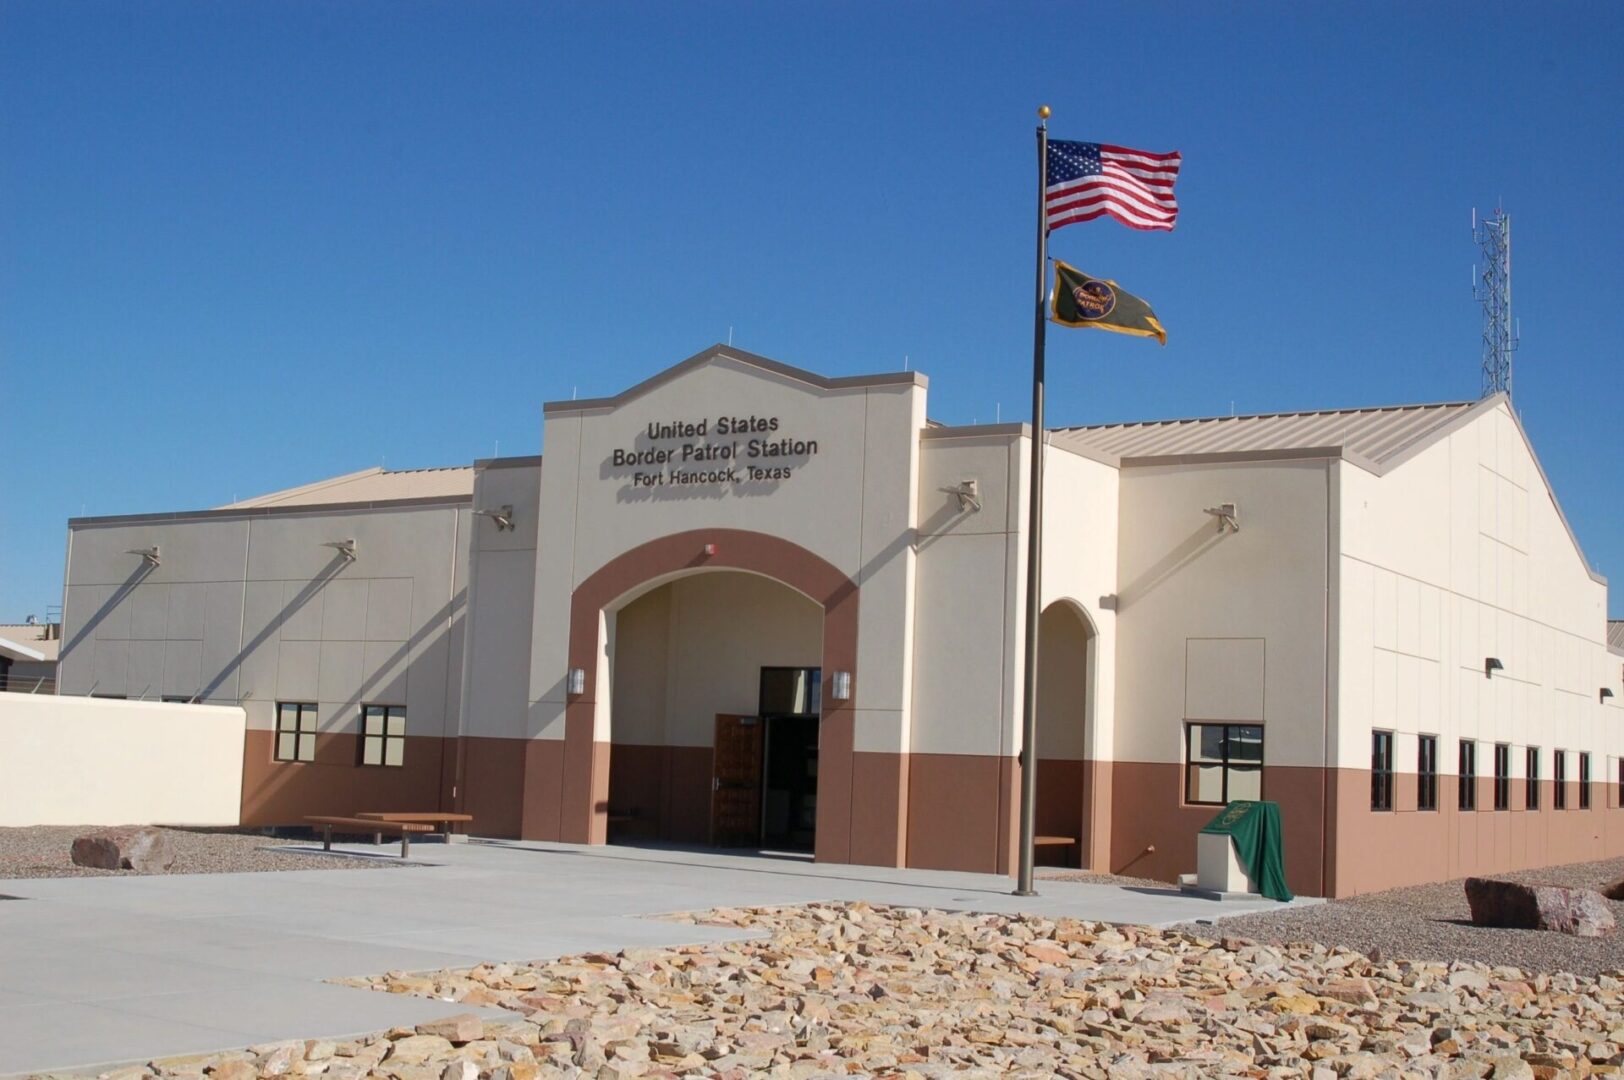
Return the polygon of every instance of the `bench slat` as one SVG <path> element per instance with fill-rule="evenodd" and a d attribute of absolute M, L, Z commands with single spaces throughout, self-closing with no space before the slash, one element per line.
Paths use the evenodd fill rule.
<path fill-rule="evenodd" d="M 471 823 L 474 819 L 473 815 L 461 813 L 439 812 L 414 813 L 408 812 L 360 812 L 357 817 L 370 820 L 402 822 L 451 823 Z"/>
<path fill-rule="evenodd" d="M 380 831 L 406 833 L 428 833 L 434 831 L 431 825 L 410 822 L 354 817 L 324 816 L 306 816 L 306 821 L 318 824 L 337 826 L 353 826 L 357 832 L 376 832 Z"/>

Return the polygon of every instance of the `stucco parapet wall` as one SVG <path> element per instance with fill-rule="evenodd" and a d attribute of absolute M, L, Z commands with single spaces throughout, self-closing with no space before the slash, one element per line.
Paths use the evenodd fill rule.
<path fill-rule="evenodd" d="M 729 360 L 825 391 L 895 386 L 928 387 L 928 379 L 922 373 L 914 371 L 831 378 L 718 343 L 612 397 L 549 402 L 543 405 L 544 417 L 579 412 L 607 411 L 625 404 L 714 360 Z"/>
<path fill-rule="evenodd" d="M 476 472 L 497 469 L 540 467 L 543 459 L 542 455 L 502 457 L 475 460 L 473 466 Z"/>
<path fill-rule="evenodd" d="M 217 521 L 302 515 L 326 515 L 334 513 L 400 509 L 418 507 L 448 506 L 455 507 L 471 506 L 473 500 L 470 494 L 342 503 L 296 504 L 245 508 L 223 508 L 188 511 L 100 516 L 72 517 L 67 520 L 69 529 L 90 526 L 206 520 Z"/>

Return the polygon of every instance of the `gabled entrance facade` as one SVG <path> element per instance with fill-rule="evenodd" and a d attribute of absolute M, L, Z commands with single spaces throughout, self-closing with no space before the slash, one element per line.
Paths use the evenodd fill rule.
<path fill-rule="evenodd" d="M 548 405 L 546 412 L 530 678 L 533 739 L 524 774 L 524 835 L 600 844 L 615 835 L 694 842 L 764 841 L 770 818 L 776 840 L 810 839 L 818 860 L 902 865 L 905 861 L 916 509 L 925 380 L 915 373 L 833 381 L 730 350 L 711 350 L 615 398 Z M 628 686 L 627 668 L 648 665 L 650 657 L 626 652 L 629 639 L 644 640 L 662 589 L 683 602 L 682 613 L 667 616 L 661 724 L 669 734 L 658 748 L 627 741 L 628 725 L 648 719 L 648 678 Z M 799 717 L 762 715 L 762 674 L 776 669 L 817 671 L 816 698 Z M 813 648 L 802 638 L 775 652 L 785 601 L 815 623 Z M 815 791 L 767 774 L 784 768 L 791 745 L 801 745 L 799 769 L 815 768 Z M 742 778 L 718 772 L 744 745 L 756 774 Z M 789 829 L 789 814 L 812 814 L 813 829 Z M 638 707 L 616 703 L 617 694 L 641 696 Z M 720 807 L 737 802 L 731 820 L 722 820 Z"/>

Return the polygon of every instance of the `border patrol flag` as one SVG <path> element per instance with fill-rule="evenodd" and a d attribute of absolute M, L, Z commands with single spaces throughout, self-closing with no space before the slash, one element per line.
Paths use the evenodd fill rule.
<path fill-rule="evenodd" d="M 1055 259 L 1056 278 L 1051 300 L 1051 316 L 1054 322 L 1065 326 L 1093 328 L 1143 337 L 1154 337 L 1165 346 L 1167 333 L 1147 302 L 1122 289 L 1113 281 L 1091 277 L 1060 261 Z"/>

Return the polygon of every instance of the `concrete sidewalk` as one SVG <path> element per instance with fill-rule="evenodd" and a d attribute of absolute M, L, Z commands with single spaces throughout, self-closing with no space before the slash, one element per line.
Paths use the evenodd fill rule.
<path fill-rule="evenodd" d="M 12 880 L 0 885 L 16 901 L 0 901 L 0 1074 L 89 1068 L 103 1064 L 231 1048 L 265 1041 L 358 1034 L 468 1010 L 459 1006 L 326 984 L 333 977 L 550 958 L 585 951 L 697 943 L 737 937 L 737 932 L 646 918 L 668 912 L 848 899 L 895 905 L 1047 915 L 1159 925 L 1275 907 L 1271 901 L 1218 903 L 1161 891 L 1042 881 L 1038 898 L 1013 898 L 1008 878 L 975 874 L 827 865 L 794 859 L 619 847 L 586 847 L 528 842 L 476 841 L 465 844 L 413 846 L 413 866 L 387 871 L 339 873 L 325 871 Z M 380 848 L 344 847 L 354 857 L 379 857 Z"/>

